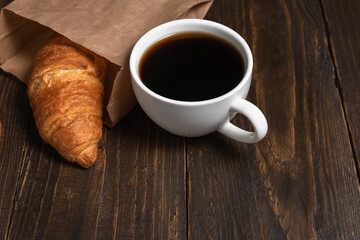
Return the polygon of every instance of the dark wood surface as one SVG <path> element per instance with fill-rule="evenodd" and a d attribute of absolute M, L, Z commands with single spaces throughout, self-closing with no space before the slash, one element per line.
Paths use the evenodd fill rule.
<path fill-rule="evenodd" d="M 248 98 L 263 111 L 268 120 L 269 130 L 264 140 L 252 145 L 236 142 L 217 133 L 198 138 L 182 138 L 169 133 L 156 126 L 137 105 L 113 130 L 105 127 L 99 149 L 99 158 L 94 166 L 86 170 L 64 161 L 49 145 L 45 144 L 38 134 L 26 94 L 26 86 L 13 76 L 0 70 L 0 239 L 225 239 L 360 239 L 360 198 L 359 175 L 360 137 L 360 27 L 360 2 L 356 0 L 216 0 L 205 18 L 225 24 L 240 33 L 250 45 L 254 56 L 254 68 L 253 81 Z M 234 123 L 251 128 L 243 117 L 235 116 Z"/>

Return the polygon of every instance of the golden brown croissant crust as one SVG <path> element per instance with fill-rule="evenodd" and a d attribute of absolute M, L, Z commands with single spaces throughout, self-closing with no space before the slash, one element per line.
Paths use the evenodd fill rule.
<path fill-rule="evenodd" d="M 66 160 L 77 163 L 83 167 L 88 168 L 97 160 L 98 143 L 102 136 L 102 120 L 103 98 L 104 93 L 103 84 L 107 69 L 107 61 L 103 58 L 60 35 L 56 34 L 37 54 L 34 60 L 32 70 L 30 74 L 27 91 L 30 101 L 37 127 L 41 136 L 45 142 L 51 144 Z"/>

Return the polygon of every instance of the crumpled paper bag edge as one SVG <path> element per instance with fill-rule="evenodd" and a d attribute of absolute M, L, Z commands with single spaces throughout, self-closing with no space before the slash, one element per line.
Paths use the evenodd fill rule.
<path fill-rule="evenodd" d="M 131 111 L 137 102 L 134 94 L 132 89 L 130 76 L 125 69 L 128 67 L 121 66 L 107 59 L 111 64 L 117 66 L 112 68 L 118 68 L 116 75 L 112 82 L 106 84 L 109 89 L 110 86 L 110 93 L 104 101 L 104 115 L 103 120 L 104 124 L 111 128 L 118 124 L 119 121 Z M 214 0 L 205 0 L 198 3 L 190 8 L 179 16 L 173 19 L 194 18 L 203 18 L 206 14 L 211 6 Z M 118 98 L 114 99 L 114 94 L 117 90 L 121 92 L 121 89 L 114 89 L 115 84 L 119 79 L 123 82 L 127 92 L 126 96 L 122 98 Z M 8 11 L 20 18 L 26 19 L 28 21 L 32 21 L 53 32 L 50 36 L 57 31 L 61 35 L 62 33 L 55 30 L 38 22 L 20 15 L 13 11 L 5 7 L 1 10 L 1 14 L 3 14 L 3 11 Z M 3 62 L 0 62 L 0 66 L 3 70 L 12 74 L 18 78 L 18 79 L 26 84 L 26 78 L 17 74 L 9 68 L 4 67 Z M 121 79 L 120 75 L 127 75 L 127 81 L 124 83 L 125 79 Z M 125 102 L 126 107 L 120 109 L 118 105 Z M 96 50 L 88 48 L 90 50 L 96 53 L 101 56 Z M 203 8 L 201 11 L 197 11 L 202 7 Z M 47 42 L 43 41 L 43 45 Z M 69 36 L 63 35 L 67 38 Z M 48 40 L 51 37 L 47 37 Z M 68 39 L 72 40 L 71 38 Z"/>

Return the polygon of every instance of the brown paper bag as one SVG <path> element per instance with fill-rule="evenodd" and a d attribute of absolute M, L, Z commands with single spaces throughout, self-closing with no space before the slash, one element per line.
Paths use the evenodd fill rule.
<path fill-rule="evenodd" d="M 106 0 L 99 1 L 91 0 L 49 0 L 45 1 L 31 0 L 16 0 L 1 10 L 0 17 L 0 65 L 3 70 L 11 73 L 25 83 L 34 55 L 47 41 L 55 31 L 67 37 L 73 41 L 87 48 L 108 59 L 111 63 L 109 75 L 105 87 L 105 98 L 104 123 L 110 127 L 115 125 L 132 109 L 136 102 L 131 85 L 128 61 L 132 48 L 136 42 L 145 32 L 158 25 L 171 20 L 183 18 L 203 18 L 211 5 L 213 0 L 118 0 L 114 1 Z"/>

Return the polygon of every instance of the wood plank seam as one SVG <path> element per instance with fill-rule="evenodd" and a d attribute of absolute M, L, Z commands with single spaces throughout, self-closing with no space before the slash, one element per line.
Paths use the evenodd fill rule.
<path fill-rule="evenodd" d="M 348 134 L 355 165 L 357 176 L 359 182 L 360 184 L 360 175 L 358 163 L 358 157 L 356 153 L 355 146 L 354 138 L 351 130 L 349 124 L 348 113 L 345 102 L 342 85 L 340 80 L 340 76 L 338 71 L 338 67 L 336 63 L 336 60 L 334 51 L 334 47 L 331 39 L 330 34 L 328 23 L 328 19 L 325 12 L 323 0 L 319 0 L 322 16 L 324 20 L 325 35 L 326 35 L 328 51 L 333 65 L 334 66 L 335 76 L 335 84 L 338 90 L 341 101 L 341 104 Z"/>
<path fill-rule="evenodd" d="M 19 194 L 19 183 L 21 176 L 22 173 L 24 169 L 24 163 L 27 153 L 27 146 L 24 150 L 23 148 L 21 159 L 20 169 L 18 172 L 18 174 L 16 182 L 16 186 L 13 198 L 13 204 L 12 202 L 10 217 L 9 222 L 6 228 L 6 234 L 5 238 L 6 240 L 10 239 L 10 236 L 9 236 L 13 220 L 15 209 L 16 202 L 18 198 Z M 30 125 L 30 121 L 29 121 L 26 129 L 29 129 Z"/>
<path fill-rule="evenodd" d="M 190 203 L 189 194 L 190 188 L 189 169 L 189 163 L 188 144 L 188 139 L 186 138 L 184 139 L 185 143 L 185 167 L 184 171 L 185 170 L 186 184 L 185 188 L 186 200 L 185 205 L 186 203 L 186 230 L 187 234 L 186 235 L 186 240 L 190 239 L 190 223 L 189 219 Z"/>

